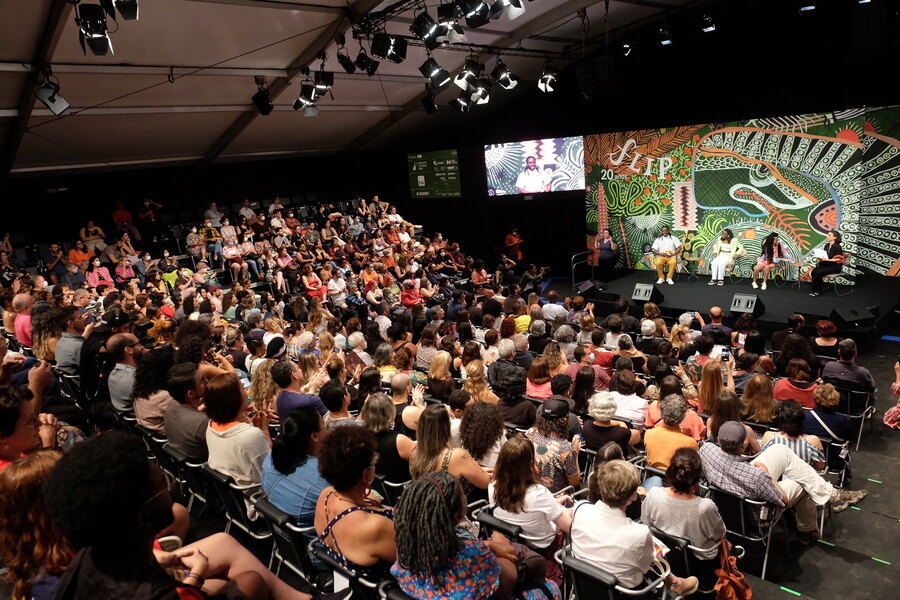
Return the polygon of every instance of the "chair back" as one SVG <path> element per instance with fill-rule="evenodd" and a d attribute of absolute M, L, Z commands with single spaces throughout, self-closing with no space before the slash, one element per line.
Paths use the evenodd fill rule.
<path fill-rule="evenodd" d="M 669 534 L 653 526 L 650 526 L 651 534 L 664 543 L 671 551 L 666 555 L 666 559 L 671 567 L 672 572 L 687 576 L 693 573 L 692 563 L 691 558 L 694 554 L 689 550 L 690 543 L 689 539 Z"/>
<path fill-rule="evenodd" d="M 713 500 L 716 505 L 729 533 L 751 541 L 764 542 L 765 538 L 758 524 L 759 520 L 755 513 L 755 509 L 766 504 L 760 501 L 750 500 L 736 494 L 729 492 L 710 484 L 709 489 Z"/>
<path fill-rule="evenodd" d="M 615 588 L 619 581 L 615 576 L 598 567 L 580 559 L 574 557 L 567 551 L 562 554 L 563 569 L 570 583 L 575 600 L 618 600 L 619 595 Z"/>
<path fill-rule="evenodd" d="M 203 473 L 212 485 L 225 508 L 226 514 L 229 524 L 233 524 L 252 537 L 261 539 L 270 537 L 270 533 L 265 528 L 265 524 L 258 520 L 254 520 L 249 517 L 246 502 L 247 498 L 246 494 L 259 489 L 259 486 L 238 486 L 231 477 L 219 472 L 205 464 L 203 468 Z"/>
<path fill-rule="evenodd" d="M 309 543 L 308 549 L 309 553 L 315 557 L 315 559 L 324 565 L 334 573 L 335 577 L 339 576 L 348 581 L 349 587 L 353 590 L 352 598 L 356 599 L 358 598 L 373 599 L 377 598 L 377 591 L 378 583 L 370 581 L 349 570 L 332 558 L 328 553 L 322 543 L 318 540 L 314 540 Z M 341 590 L 336 585 L 335 591 Z"/>
<path fill-rule="evenodd" d="M 513 542 L 521 542 L 520 538 L 522 534 L 522 528 L 517 525 L 513 525 L 502 520 L 493 515 L 492 509 L 489 506 L 476 512 L 476 520 L 481 524 L 480 535 L 485 539 L 489 539 L 494 532 L 499 532 Z"/>
<path fill-rule="evenodd" d="M 192 504 L 194 498 L 200 499 L 205 505 L 208 501 L 211 490 L 203 473 L 203 465 L 200 463 L 191 463 L 187 456 L 167 442 L 162 446 L 161 451 L 178 472 L 177 478 L 186 485 L 190 496 L 189 505 Z"/>
<path fill-rule="evenodd" d="M 298 575 L 311 584 L 315 583 L 314 568 L 307 553 L 307 549 L 310 538 L 304 534 L 311 533 L 315 536 L 315 527 L 300 527 L 296 525 L 292 516 L 274 506 L 271 502 L 263 497 L 259 497 L 255 503 L 256 510 L 263 518 L 272 534 L 276 550 L 276 557 Z"/>
<path fill-rule="evenodd" d="M 411 483 L 411 480 L 403 482 L 392 482 L 385 479 L 383 475 L 377 475 L 373 483 L 373 487 L 384 499 L 384 504 L 391 506 L 395 506 L 404 489 Z"/>

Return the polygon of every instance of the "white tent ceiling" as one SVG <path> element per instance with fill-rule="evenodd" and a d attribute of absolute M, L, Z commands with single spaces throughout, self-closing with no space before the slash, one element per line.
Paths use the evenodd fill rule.
<path fill-rule="evenodd" d="M 449 123 L 467 116 L 450 112 L 447 104 L 460 90 L 451 84 L 436 94 L 440 114 L 427 116 L 420 104 L 426 83 L 417 68 L 426 59 L 425 48 L 410 46 L 406 61 L 397 65 L 383 60 L 375 77 L 345 74 L 335 60 L 334 34 L 345 32 L 350 56 L 355 57 L 360 44 L 351 37 L 346 0 L 140 0 L 140 20 L 109 22 L 114 53 L 100 57 L 81 52 L 72 5 L 64 0 L 3 0 L 0 4 L 0 150 L 0 173 L 11 167 L 13 174 L 76 168 L 239 160 L 255 156 L 320 153 L 382 147 L 398 134 L 419 127 L 427 137 L 431 122 Z M 526 3 L 527 12 L 514 21 L 503 17 L 467 34 L 471 43 L 559 52 L 605 30 L 612 31 L 684 4 L 689 0 L 611 0 L 606 23 L 606 6 L 596 0 L 536 0 Z M 291 109 L 303 77 L 296 70 L 303 65 L 318 69 L 316 54 L 325 48 L 328 70 L 335 71 L 334 97 L 319 100 L 320 115 L 309 119 Z M 60 117 L 53 116 L 32 94 L 35 88 L 34 65 L 51 64 L 70 109 Z M 511 55 L 503 59 L 523 81 L 513 92 L 494 87 L 490 106 L 507 104 L 538 79 L 543 59 Z M 249 100 L 256 90 L 253 75 L 266 75 L 275 109 L 269 116 L 259 116 Z M 461 67 L 467 54 L 438 48 L 433 55 L 451 73 Z M 390 3 L 376 0 L 354 0 L 348 10 L 357 18 Z M 407 34 L 413 15 L 411 10 L 386 24 L 388 33 Z M 577 12 L 585 8 L 589 29 L 585 32 Z M 432 15 L 439 1 L 427 0 Z M 495 59 L 481 56 L 491 70 Z M 556 60 L 560 69 L 571 62 Z"/>

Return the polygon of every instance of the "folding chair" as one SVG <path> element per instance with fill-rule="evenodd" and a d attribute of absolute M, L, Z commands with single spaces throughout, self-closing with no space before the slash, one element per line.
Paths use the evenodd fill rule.
<path fill-rule="evenodd" d="M 837 412 L 846 416 L 852 424 L 856 420 L 859 424 L 859 428 L 856 434 L 855 450 L 859 450 L 865 420 L 872 417 L 875 412 L 875 396 L 874 392 L 864 391 L 856 389 L 843 385 L 831 381 L 835 386 L 840 395 L 840 400 Z M 870 432 L 874 427 L 874 419 L 870 419 Z"/>
<path fill-rule="evenodd" d="M 325 565 L 327 569 L 332 571 L 334 578 L 334 591 L 340 591 L 349 587 L 353 590 L 352 598 L 361 598 L 373 600 L 377 597 L 378 582 L 373 582 L 344 567 L 332 558 L 319 540 L 312 540 L 308 546 L 308 551 L 316 560 Z"/>
<path fill-rule="evenodd" d="M 183 483 L 183 488 L 188 496 L 187 511 L 191 510 L 195 499 L 200 500 L 204 505 L 208 503 L 209 488 L 202 472 L 203 463 L 192 463 L 188 457 L 168 443 L 162 446 L 161 451 L 174 466 L 178 474 L 177 479 Z"/>
<path fill-rule="evenodd" d="M 384 503 L 389 506 L 395 506 L 399 498 L 406 486 L 410 484 L 411 480 L 403 482 L 392 482 L 385 479 L 383 475 L 376 474 L 375 480 L 373 484 L 374 489 L 384 498 Z"/>
<path fill-rule="evenodd" d="M 746 498 L 729 492 L 710 484 L 708 489 L 725 523 L 727 532 L 737 538 L 761 544 L 764 550 L 763 561 L 760 578 L 765 579 L 772 535 L 775 527 L 782 517 L 784 509 L 772 506 L 763 501 Z M 764 519 L 757 515 L 755 511 L 765 509 L 769 514 Z"/>
<path fill-rule="evenodd" d="M 665 578 L 661 576 L 645 584 L 644 588 L 636 589 L 623 587 L 615 576 L 596 566 L 573 556 L 570 549 L 566 548 L 560 551 L 558 556 L 561 563 L 567 580 L 571 587 L 571 596 L 563 596 L 577 600 L 623 600 L 627 598 L 644 597 L 654 592 L 662 591 L 663 599 L 667 593 Z"/>
<path fill-rule="evenodd" d="M 248 498 L 247 493 L 261 490 L 259 484 L 246 485 L 239 485 L 230 477 L 215 470 L 206 463 L 203 467 L 203 473 L 217 493 L 225 508 L 227 522 L 225 529 L 226 534 L 230 531 L 232 525 L 234 525 L 255 539 L 268 539 L 272 535 L 261 520 L 249 518 L 247 504 Z"/>
<path fill-rule="evenodd" d="M 274 541 L 274 550 L 273 557 L 277 562 L 275 576 L 279 574 L 282 565 L 286 566 L 292 571 L 311 585 L 315 584 L 315 568 L 307 553 L 307 549 L 310 539 L 307 534 L 316 535 L 314 526 L 301 527 L 296 524 L 292 516 L 279 509 L 266 499 L 260 496 L 255 503 L 256 510 L 263 518 L 268 526 Z"/>

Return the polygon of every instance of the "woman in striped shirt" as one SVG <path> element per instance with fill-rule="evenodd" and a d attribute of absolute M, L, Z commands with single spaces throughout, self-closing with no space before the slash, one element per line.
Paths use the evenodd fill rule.
<path fill-rule="evenodd" d="M 779 430 L 775 432 L 769 431 L 763 436 L 761 450 L 764 451 L 773 444 L 782 444 L 787 446 L 800 458 L 818 470 L 825 468 L 825 458 L 822 443 L 818 437 L 813 435 L 804 435 L 804 413 L 802 405 L 794 400 L 785 400 L 778 403 L 775 418 L 780 424 Z"/>

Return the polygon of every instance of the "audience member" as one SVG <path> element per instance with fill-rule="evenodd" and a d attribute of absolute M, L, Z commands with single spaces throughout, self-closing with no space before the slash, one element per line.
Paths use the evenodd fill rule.
<path fill-rule="evenodd" d="M 169 404 L 164 416 L 164 425 L 169 445 L 186 456 L 190 460 L 202 463 L 208 460 L 208 450 L 206 440 L 206 433 L 209 423 L 209 417 L 199 409 L 203 403 L 206 390 L 206 383 L 196 363 L 185 362 L 173 366 L 168 372 L 166 378 L 166 389 L 175 402 Z"/>
<path fill-rule="evenodd" d="M 417 442 L 395 429 L 396 414 L 395 405 L 387 395 L 382 393 L 375 393 L 368 397 L 360 413 L 360 418 L 366 427 L 374 433 L 380 459 L 376 465 L 376 473 L 392 483 L 402 483 L 410 479 L 409 460 Z"/>
<path fill-rule="evenodd" d="M 857 350 L 856 343 L 850 338 L 842 340 L 839 344 L 839 360 L 830 362 L 823 367 L 822 378 L 825 382 L 831 383 L 839 387 L 844 387 L 861 391 L 874 391 L 876 386 L 873 376 L 867 368 L 856 364 Z"/>
<path fill-rule="evenodd" d="M 240 486 L 260 484 L 263 461 L 270 451 L 271 441 L 268 429 L 268 417 L 266 411 L 258 411 L 251 417 L 247 410 L 247 395 L 236 375 L 222 373 L 207 382 L 204 398 L 205 411 L 210 420 L 206 434 L 206 440 L 209 453 L 207 464 L 211 468 L 232 478 Z"/>

